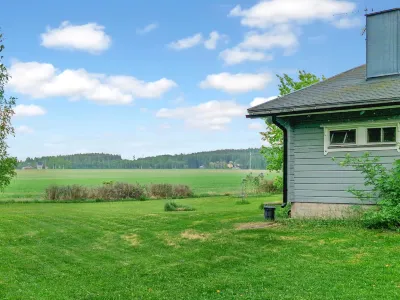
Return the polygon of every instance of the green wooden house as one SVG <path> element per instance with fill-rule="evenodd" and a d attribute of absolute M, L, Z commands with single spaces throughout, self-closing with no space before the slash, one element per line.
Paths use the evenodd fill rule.
<path fill-rule="evenodd" d="M 332 158 L 342 158 L 348 153 L 356 157 L 367 151 L 373 156 L 379 156 L 384 165 L 391 167 L 395 159 L 400 159 L 400 8 L 367 14 L 366 41 L 367 60 L 365 64 L 339 74 L 321 82 L 287 95 L 248 109 L 248 118 L 268 118 L 284 131 L 284 206 L 288 202 L 292 204 L 292 217 L 338 216 L 355 204 L 369 205 L 374 203 L 361 202 L 347 191 L 350 186 L 364 188 L 362 175 L 353 169 L 339 166 Z"/>

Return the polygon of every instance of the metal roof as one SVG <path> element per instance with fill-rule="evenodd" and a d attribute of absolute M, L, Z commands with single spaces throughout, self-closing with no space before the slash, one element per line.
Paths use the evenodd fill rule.
<path fill-rule="evenodd" d="M 338 109 L 376 105 L 400 104 L 400 76 L 398 75 L 366 79 L 366 65 L 362 65 L 305 88 L 248 109 L 248 117 L 253 118 L 292 113 L 310 112 L 324 110 L 336 110 Z"/>

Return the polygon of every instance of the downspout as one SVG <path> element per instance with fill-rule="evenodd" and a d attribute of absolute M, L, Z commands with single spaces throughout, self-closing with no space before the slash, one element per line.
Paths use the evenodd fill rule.
<path fill-rule="evenodd" d="M 283 183 L 283 202 L 281 206 L 283 208 L 287 206 L 288 202 L 288 135 L 287 128 L 283 125 L 277 120 L 276 116 L 272 116 L 272 123 L 274 124 L 283 131 Z"/>

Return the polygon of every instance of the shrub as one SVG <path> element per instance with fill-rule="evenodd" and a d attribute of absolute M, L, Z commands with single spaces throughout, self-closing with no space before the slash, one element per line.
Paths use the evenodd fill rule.
<path fill-rule="evenodd" d="M 190 187 L 186 185 L 174 185 L 173 188 L 173 198 L 189 198 L 194 196 L 194 194 Z"/>
<path fill-rule="evenodd" d="M 346 155 L 345 159 L 339 163 L 342 166 L 350 166 L 364 175 L 364 185 L 371 190 L 358 190 L 353 187 L 348 188 L 350 192 L 362 201 L 377 200 L 377 209 L 366 210 L 362 216 L 362 219 L 365 225 L 370 228 L 394 228 L 400 226 L 400 160 L 395 161 L 392 168 L 388 169 L 379 163 L 380 157 L 371 158 L 369 153 L 365 153 L 362 157 L 356 158 Z"/>
<path fill-rule="evenodd" d="M 276 176 L 273 182 L 274 188 L 275 186 L 276 191 L 281 192 L 283 191 L 283 177 L 279 175 L 280 176 Z"/>
<path fill-rule="evenodd" d="M 283 188 L 276 184 L 279 183 L 279 178 L 277 182 L 277 183 L 275 181 L 271 180 L 267 180 L 265 179 L 263 174 L 262 173 L 256 176 L 255 176 L 251 173 L 249 173 L 242 181 L 242 193 L 245 195 L 249 194 L 272 193 L 276 193 L 281 192 Z"/>
<path fill-rule="evenodd" d="M 103 184 L 103 186 L 91 189 L 91 193 L 90 198 L 93 199 L 99 199 L 109 201 L 113 200 L 128 199 L 142 200 L 146 199 L 147 195 L 145 187 L 139 184 L 133 184 L 118 182 L 112 183 Z"/>
<path fill-rule="evenodd" d="M 165 211 L 194 211 L 195 209 L 189 206 L 182 205 L 177 203 L 174 201 L 169 201 L 165 203 L 164 208 Z"/>
<path fill-rule="evenodd" d="M 89 194 L 87 188 L 80 185 L 65 186 L 51 185 L 45 191 L 45 199 L 48 200 L 56 201 L 73 200 L 82 200 L 87 199 Z"/>
<path fill-rule="evenodd" d="M 148 192 L 151 197 L 156 198 L 172 198 L 173 194 L 173 188 L 172 184 L 152 184 L 148 186 Z"/>

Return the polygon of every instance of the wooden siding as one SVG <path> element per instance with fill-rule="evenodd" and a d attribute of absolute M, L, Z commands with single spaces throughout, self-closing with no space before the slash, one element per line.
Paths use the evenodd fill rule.
<path fill-rule="evenodd" d="M 353 119 L 350 113 L 344 114 L 337 118 L 332 118 L 332 114 L 325 116 L 318 115 L 292 119 L 289 137 L 289 201 L 294 202 L 335 203 L 362 203 L 346 190 L 353 185 L 357 188 L 365 188 L 362 174 L 350 167 L 341 167 L 333 159 L 342 160 L 345 156 L 347 152 L 335 152 L 324 155 L 324 131 L 321 125 L 326 123 L 328 118 L 331 122 L 347 121 Z M 370 151 L 371 156 L 379 155 L 382 164 L 390 168 L 396 158 L 400 159 L 400 153 L 395 150 L 378 150 L 374 151 Z M 380 116 L 377 119 L 391 119 L 397 116 L 400 120 L 400 115 L 393 116 L 399 111 L 387 111 L 385 116 Z M 359 112 L 357 116 L 358 121 L 375 119 L 370 113 L 360 119 Z M 365 152 L 351 152 L 351 156 L 360 156 Z"/>

